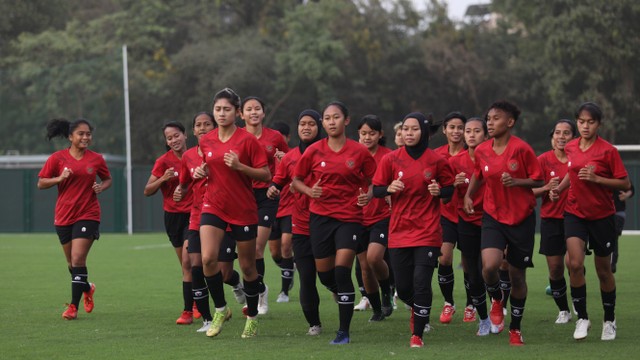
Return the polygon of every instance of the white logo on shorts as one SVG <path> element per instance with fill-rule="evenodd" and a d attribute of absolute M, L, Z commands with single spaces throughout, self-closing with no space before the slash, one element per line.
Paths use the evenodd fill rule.
<path fill-rule="evenodd" d="M 353 241 L 356 241 L 357 239 L 357 235 L 353 235 Z"/>
<path fill-rule="evenodd" d="M 527 255 L 524 259 L 525 262 L 528 262 L 530 259 Z"/>
<path fill-rule="evenodd" d="M 231 248 L 228 247 L 226 250 L 227 254 L 230 254 L 232 252 Z"/>
<path fill-rule="evenodd" d="M 608 243 L 607 241 L 606 246 L 608 249 L 611 245 L 611 243 L 609 242 Z"/>
<path fill-rule="evenodd" d="M 381 233 L 380 236 L 381 239 L 384 239 L 385 237 L 385 235 Z"/>
<path fill-rule="evenodd" d="M 81 230 L 82 232 L 86 232 L 86 227 L 82 227 Z"/>
<path fill-rule="evenodd" d="M 264 221 L 268 221 L 269 220 L 269 216 L 267 215 L 264 216 Z"/>
<path fill-rule="evenodd" d="M 429 256 L 430 258 L 433 257 L 433 253 L 431 252 L 429 252 L 428 254 L 428 258 Z"/>
<path fill-rule="evenodd" d="M 249 232 L 249 227 L 247 226 L 244 227 L 244 232 Z"/>

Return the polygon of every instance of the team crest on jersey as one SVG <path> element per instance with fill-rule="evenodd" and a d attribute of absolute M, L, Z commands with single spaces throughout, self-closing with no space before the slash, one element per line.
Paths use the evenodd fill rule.
<path fill-rule="evenodd" d="M 355 165 L 355 161 L 350 159 L 346 161 L 345 164 L 348 168 L 352 169 Z"/>
<path fill-rule="evenodd" d="M 87 167 L 87 173 L 92 174 L 94 170 L 94 168 L 92 167 Z"/>
<path fill-rule="evenodd" d="M 426 179 L 431 179 L 432 175 L 433 175 L 431 169 L 428 169 L 424 170 L 424 175 Z"/>
<path fill-rule="evenodd" d="M 592 163 L 585 165 L 585 167 L 594 172 L 596 171 L 596 165 Z"/>
<path fill-rule="evenodd" d="M 509 169 L 512 171 L 516 171 L 518 169 L 519 165 L 517 161 L 515 160 L 511 160 L 508 164 Z"/>
<path fill-rule="evenodd" d="M 266 145 L 266 149 L 268 152 L 272 152 L 274 148 L 273 147 L 272 145 Z"/>

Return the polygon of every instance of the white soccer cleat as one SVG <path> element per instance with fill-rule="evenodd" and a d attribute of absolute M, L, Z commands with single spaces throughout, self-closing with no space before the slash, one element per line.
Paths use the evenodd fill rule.
<path fill-rule="evenodd" d="M 480 319 L 479 324 L 478 330 L 476 335 L 479 336 L 486 336 L 490 334 L 491 332 L 491 326 L 492 326 L 489 318 L 485 318 L 487 319 Z"/>
<path fill-rule="evenodd" d="M 208 331 L 211 325 L 211 321 L 204 320 L 203 323 L 202 327 L 197 330 L 195 330 L 199 333 L 205 332 Z"/>
<path fill-rule="evenodd" d="M 576 322 L 576 327 L 573 335 L 574 339 L 579 340 L 586 338 L 588 334 L 588 330 L 590 329 L 591 325 L 590 320 L 586 319 L 578 319 Z"/>
<path fill-rule="evenodd" d="M 259 295 L 258 310 L 258 314 L 263 315 L 267 314 L 268 312 L 268 287 L 265 283 L 265 291 Z"/>
<path fill-rule="evenodd" d="M 276 300 L 277 303 L 287 303 L 289 302 L 289 298 L 288 295 L 283 292 L 280 292 Z"/>
<path fill-rule="evenodd" d="M 367 297 L 363 296 L 360 301 L 354 308 L 355 311 L 366 311 L 364 310 L 370 309 L 370 304 Z"/>
<path fill-rule="evenodd" d="M 233 287 L 232 289 L 234 297 L 238 303 L 242 305 L 246 304 L 246 296 L 244 292 L 243 284 L 239 283 L 238 285 Z"/>
<path fill-rule="evenodd" d="M 555 322 L 555 324 L 565 324 L 569 322 L 571 320 L 572 316 L 570 311 L 560 311 Z"/>
<path fill-rule="evenodd" d="M 613 322 L 609 321 L 605 321 L 603 324 L 603 328 L 601 338 L 601 340 L 607 341 L 616 339 L 616 329 L 617 331 L 616 321 L 614 320 Z"/>
<path fill-rule="evenodd" d="M 307 333 L 307 335 L 312 336 L 316 336 L 321 334 L 322 332 L 322 327 L 319 325 L 315 325 L 310 327 Z"/>

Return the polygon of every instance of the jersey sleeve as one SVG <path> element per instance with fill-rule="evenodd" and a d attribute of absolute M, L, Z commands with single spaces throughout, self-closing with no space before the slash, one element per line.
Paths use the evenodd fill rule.
<path fill-rule="evenodd" d="M 363 157 L 364 157 L 363 162 L 363 176 L 367 179 L 372 179 L 374 176 L 376 171 L 377 165 L 375 160 L 368 151 L 369 150 L 365 150 L 366 152 Z"/>
<path fill-rule="evenodd" d="M 59 162 L 55 153 L 47 159 L 43 167 L 39 173 L 37 177 L 44 178 L 51 178 L 59 176 L 62 171 L 60 169 L 60 160 Z"/>
<path fill-rule="evenodd" d="M 111 178 L 110 172 L 103 156 L 102 155 L 98 155 L 98 169 L 97 173 L 98 177 L 102 180 L 109 179 Z"/>
<path fill-rule="evenodd" d="M 298 161 L 294 170 L 293 175 L 294 178 L 297 178 L 303 181 L 310 174 L 312 165 L 314 150 L 307 148 L 307 149 Z"/>
<path fill-rule="evenodd" d="M 156 177 L 159 178 L 163 176 L 166 169 L 166 167 L 163 160 L 162 156 L 155 161 L 154 166 L 152 169 L 151 174 Z"/>
<path fill-rule="evenodd" d="M 279 136 L 279 139 L 276 145 L 277 149 L 286 153 L 290 150 L 289 149 L 288 145 L 282 136 Z"/>
<path fill-rule="evenodd" d="M 390 154 L 388 154 L 383 157 L 378 165 L 375 173 L 373 179 L 373 186 L 386 186 L 390 184 L 393 180 L 391 177 L 392 171 L 391 167 Z"/>
<path fill-rule="evenodd" d="M 438 181 L 441 187 L 444 187 L 453 185 L 455 178 L 455 176 L 453 168 L 449 162 L 443 158 L 438 160 Z"/>
<path fill-rule="evenodd" d="M 612 148 L 607 155 L 608 155 L 608 161 L 611 167 L 612 176 L 616 179 L 620 179 L 628 177 L 628 173 L 622 161 L 620 154 L 616 148 Z"/>
<path fill-rule="evenodd" d="M 522 155 L 526 170 L 527 174 L 527 177 L 533 180 L 544 180 L 542 169 L 539 161 L 535 154 L 531 148 L 524 148 Z"/>
<path fill-rule="evenodd" d="M 179 183 L 182 185 L 187 185 L 191 183 L 193 179 L 192 178 L 187 158 L 186 156 L 183 156 L 181 160 L 181 167 L 179 173 Z"/>
<path fill-rule="evenodd" d="M 262 168 L 269 165 L 268 161 L 266 151 L 257 139 L 251 135 L 250 139 L 247 143 L 247 149 L 249 156 L 250 164 L 245 164 L 255 168 Z"/>
<path fill-rule="evenodd" d="M 281 187 L 285 185 L 289 182 L 288 169 L 290 162 L 289 157 L 285 156 L 277 165 L 276 170 L 276 174 L 272 177 L 272 182 Z"/>

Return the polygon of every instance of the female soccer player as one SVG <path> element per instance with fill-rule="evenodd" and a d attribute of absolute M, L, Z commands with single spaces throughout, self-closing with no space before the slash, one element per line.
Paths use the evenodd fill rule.
<path fill-rule="evenodd" d="M 454 174 L 448 162 L 428 147 L 429 137 L 429 121 L 422 113 L 411 113 L 404 117 L 402 130 L 405 146 L 383 157 L 374 176 L 375 197 L 384 197 L 390 195 L 392 207 L 389 229 L 389 239 L 388 244 L 398 293 L 401 300 L 412 306 L 411 325 L 412 335 L 410 341 L 410 347 L 423 347 L 422 335 L 429 322 L 432 300 L 431 281 L 442 243 L 442 232 L 440 224 L 440 199 L 450 198 L 453 192 Z"/>
<path fill-rule="evenodd" d="M 221 331 L 224 322 L 231 317 L 231 311 L 226 305 L 223 287 L 223 278 L 218 264 L 219 252 L 227 227 L 230 227 L 231 235 L 237 242 L 238 259 L 242 272 L 247 305 L 247 318 L 241 338 L 255 337 L 257 333 L 258 295 L 261 284 L 256 268 L 256 238 L 258 222 L 258 211 L 252 187 L 252 180 L 267 182 L 272 179 L 264 149 L 255 137 L 235 125 L 236 116 L 240 115 L 240 98 L 232 89 L 226 88 L 214 95 L 213 112 L 218 128 L 201 137 L 200 146 L 203 156 L 203 164 L 194 170 L 196 178 L 207 177 L 207 189 L 203 200 L 200 231 L 203 269 L 208 288 L 216 308 L 212 323 L 206 335 L 210 337 L 217 336 Z"/>
<path fill-rule="evenodd" d="M 475 151 L 476 147 L 486 140 L 488 133 L 487 125 L 484 119 L 474 117 L 467 120 L 465 124 L 464 136 L 468 149 L 450 158 L 450 162 L 456 173 L 454 185 L 457 198 L 457 213 L 459 217 L 457 226 L 458 238 L 458 247 L 461 251 L 463 270 L 466 276 L 467 288 L 472 304 L 471 308 L 465 308 L 465 321 L 470 322 L 477 312 L 480 319 L 477 336 L 487 336 L 490 332 L 490 321 L 487 314 L 486 293 L 481 271 L 482 265 L 480 256 L 481 252 L 482 203 L 484 194 L 484 183 L 480 184 L 473 197 L 473 209 L 468 214 L 464 208 L 464 198 L 469 182 L 474 170 L 476 160 Z M 467 312 L 471 313 L 468 318 Z"/>
<path fill-rule="evenodd" d="M 272 179 L 272 183 L 267 194 L 270 198 L 281 197 L 280 205 L 284 204 L 285 193 L 292 197 L 291 225 L 293 252 L 300 279 L 299 297 L 304 316 L 309 325 L 307 335 L 315 336 L 320 334 L 322 330 L 319 314 L 319 296 L 316 285 L 316 268 L 309 236 L 309 199 L 305 194 L 294 192 L 291 186 L 291 181 L 294 175 L 295 166 L 308 147 L 312 144 L 321 139 L 321 115 L 314 110 L 308 109 L 300 113 L 298 117 L 298 135 L 300 139 L 299 145 L 286 154 L 278 166 L 276 174 Z M 334 283 L 332 287 L 336 292 Z"/>
<path fill-rule="evenodd" d="M 262 283 L 265 273 L 264 252 L 268 239 L 273 261 L 283 269 L 293 270 L 293 257 L 283 259 L 281 255 L 280 238 L 270 239 L 271 228 L 277 216 L 278 204 L 278 199 L 270 199 L 265 195 L 270 184 L 262 181 L 253 180 L 254 193 L 258 208 L 258 229 L 256 245 L 256 267 Z M 244 99 L 241 106 L 241 116 L 245 123 L 245 129 L 256 137 L 266 152 L 269 168 L 272 174 L 275 173 L 275 167 L 276 155 L 283 156 L 288 150 L 288 146 L 281 134 L 277 131 L 263 126 L 263 120 L 265 116 L 264 103 L 260 98 L 251 96 Z M 262 315 L 268 313 L 268 289 L 266 283 L 259 296 L 258 312 Z"/>
<path fill-rule="evenodd" d="M 186 142 L 187 138 L 184 126 L 178 122 L 172 121 L 166 123 L 162 128 L 168 151 L 157 159 L 144 190 L 144 196 L 153 196 L 160 188 L 163 198 L 164 220 L 166 232 L 177 256 L 182 269 L 182 284 L 184 308 L 176 323 L 184 325 L 193 323 L 194 313 L 194 303 L 192 293 L 191 265 L 187 249 L 187 240 L 190 212 L 193 195 L 189 189 L 184 195 L 181 202 L 176 202 L 172 197 L 179 184 L 179 171 L 181 167 L 181 158 L 187 150 Z"/>
<path fill-rule="evenodd" d="M 451 201 L 441 206 L 441 223 L 443 235 L 443 242 L 439 259 L 438 272 L 438 282 L 445 301 L 440 317 L 440 322 L 444 324 L 450 323 L 456 311 L 455 304 L 453 297 L 454 281 L 454 274 L 452 265 L 453 257 L 453 251 L 458 239 L 457 225 L 458 221 L 457 204 L 457 195 L 454 194 Z M 443 122 L 443 134 L 446 136 L 447 144 L 435 149 L 434 151 L 448 160 L 453 156 L 464 150 L 464 137 L 466 118 L 462 113 L 456 112 L 451 112 L 445 118 Z M 468 322 L 475 314 L 472 306 L 465 309 L 464 320 Z"/>
<path fill-rule="evenodd" d="M 369 321 L 379 321 L 390 315 L 393 310 L 390 277 L 388 265 L 384 258 L 387 247 L 390 212 L 390 205 L 383 199 L 373 199 L 363 210 L 363 225 L 367 228 L 362 241 L 362 246 L 358 254 L 356 266 L 361 268 L 361 281 L 364 285 L 364 291 L 363 298 L 370 303 L 374 313 Z M 359 142 L 365 145 L 378 165 L 384 155 L 392 151 L 384 146 L 385 140 L 380 119 L 374 115 L 365 115 L 358 124 Z M 379 284 L 382 297 L 382 303 L 377 289 Z"/>
<path fill-rule="evenodd" d="M 67 138 L 70 143 L 69 148 L 55 152 L 48 158 L 39 174 L 37 186 L 40 190 L 58 186 L 58 196 L 55 209 L 54 224 L 66 258 L 71 277 L 71 302 L 61 316 L 68 320 L 77 319 L 79 300 L 84 294 L 84 309 L 88 314 L 94 310 L 94 299 L 95 285 L 88 282 L 87 257 L 93 242 L 99 238 L 100 208 L 97 196 L 111 186 L 112 180 L 104 158 L 99 154 L 87 149 L 92 141 L 93 126 L 86 120 L 81 118 L 71 122 L 64 119 L 53 119 L 47 125 L 47 140 L 57 137 Z M 98 176 L 102 182 L 95 181 Z"/>
<path fill-rule="evenodd" d="M 567 166 L 568 160 L 565 151 L 566 144 L 577 135 L 576 126 L 572 120 L 562 119 L 557 121 L 550 135 L 551 139 L 552 149 L 540 155 L 538 159 L 543 172 L 545 186 L 533 189 L 534 195 L 542 198 L 540 231 L 541 235 L 540 253 L 546 256 L 549 273 L 549 280 L 551 292 L 559 311 L 555 324 L 567 324 L 571 319 L 571 313 L 567 299 L 567 288 L 564 273 L 564 260 L 566 252 L 566 245 L 564 233 L 564 210 L 567 192 L 563 192 L 557 202 L 552 201 L 548 195 L 549 190 L 556 187 L 559 183 L 559 179 L 563 179 L 567 172 Z"/>
<path fill-rule="evenodd" d="M 404 146 L 404 142 L 402 138 L 402 122 L 399 122 L 395 124 L 393 128 L 395 133 L 394 142 L 397 148 Z"/>
<path fill-rule="evenodd" d="M 294 171 L 293 186 L 295 190 L 303 193 L 310 197 L 310 239 L 318 273 L 322 284 L 328 287 L 337 286 L 337 299 L 339 306 L 340 326 L 336 337 L 330 344 L 346 344 L 350 342 L 349 331 L 355 296 L 351 275 L 351 271 L 359 240 L 363 234 L 362 217 L 362 207 L 368 203 L 369 197 L 370 180 L 375 172 L 376 162 L 364 146 L 346 137 L 346 127 L 350 121 L 348 110 L 342 102 L 332 102 L 326 106 L 323 112 L 323 126 L 329 137 L 309 146 L 298 162 Z"/>
<path fill-rule="evenodd" d="M 506 101 L 497 101 L 490 106 L 487 115 L 488 132 L 492 139 L 481 144 L 475 150 L 475 170 L 464 199 L 465 210 L 470 213 L 473 209 L 473 197 L 479 186 L 480 181 L 484 180 L 485 184 L 481 240 L 482 253 L 483 275 L 487 290 L 492 299 L 490 316 L 492 333 L 500 333 L 504 327 L 503 296 L 500 286 L 498 270 L 503 260 L 504 250 L 508 247 L 506 258 L 512 284 L 511 303 L 510 344 L 516 346 L 524 345 L 521 333 L 521 322 L 527 295 L 526 276 L 526 268 L 533 266 L 532 261 L 535 230 L 535 197 L 531 189 L 543 185 L 541 169 L 533 150 L 526 142 L 510 133 L 520 114 L 520 110 L 513 104 Z"/>
<path fill-rule="evenodd" d="M 602 121 L 602 111 L 596 103 L 588 102 L 579 106 L 576 112 L 576 120 L 580 137 L 568 143 L 565 148 L 568 160 L 568 175 L 556 189 L 550 192 L 551 199 L 557 199 L 559 194 L 570 185 L 568 192 L 564 218 L 564 228 L 567 246 L 571 292 L 572 299 L 578 318 L 573 336 L 577 341 L 586 338 L 591 324 L 587 313 L 586 298 L 586 285 L 584 271 L 585 248 L 587 240 L 595 255 L 594 259 L 596 271 L 600 284 L 601 297 L 604 310 L 604 319 L 601 340 L 614 340 L 616 336 L 615 303 L 616 299 L 616 282 L 610 266 L 611 254 L 617 241 L 614 218 L 615 210 L 612 197 L 612 190 L 629 190 L 631 186 L 626 169 L 616 148 L 598 136 L 598 130 Z"/>

